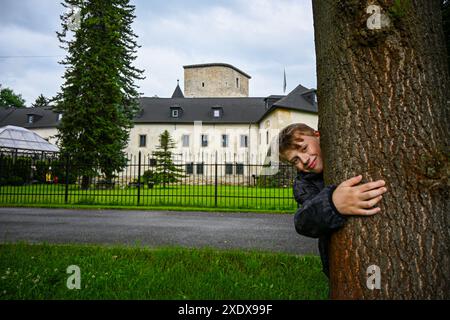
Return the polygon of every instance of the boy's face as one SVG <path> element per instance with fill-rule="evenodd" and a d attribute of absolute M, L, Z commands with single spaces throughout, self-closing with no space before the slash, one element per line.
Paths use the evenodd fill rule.
<path fill-rule="evenodd" d="M 284 156 L 288 162 L 292 164 L 299 171 L 306 172 L 321 173 L 323 170 L 323 162 L 321 154 L 319 133 L 317 130 L 313 136 L 302 135 L 300 136 L 303 141 L 298 141 L 294 143 L 297 148 L 290 149 L 284 152 Z"/>

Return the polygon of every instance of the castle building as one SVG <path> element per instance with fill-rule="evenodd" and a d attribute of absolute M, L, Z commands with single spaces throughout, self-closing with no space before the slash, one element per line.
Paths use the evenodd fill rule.
<path fill-rule="evenodd" d="M 314 89 L 309 89 L 299 85 L 287 95 L 269 95 L 265 97 L 249 97 L 249 84 L 250 76 L 232 65 L 221 63 L 212 63 L 184 66 L 184 94 L 178 83 L 171 98 L 147 97 L 140 98 L 141 111 L 134 119 L 134 127 L 130 130 L 129 142 L 125 152 L 136 155 L 140 152 L 149 156 L 159 143 L 159 135 L 165 130 L 169 131 L 176 144 L 175 154 L 179 155 L 184 162 L 201 163 L 208 162 L 213 158 L 219 162 L 241 165 L 245 163 L 263 164 L 266 159 L 268 148 L 280 130 L 291 123 L 302 122 L 316 129 L 318 124 L 317 105 Z M 57 143 L 55 137 L 59 123 L 64 115 L 54 113 L 50 106 L 45 108 L 0 109 L 0 127 L 11 125 L 27 128 L 53 143 Z"/>

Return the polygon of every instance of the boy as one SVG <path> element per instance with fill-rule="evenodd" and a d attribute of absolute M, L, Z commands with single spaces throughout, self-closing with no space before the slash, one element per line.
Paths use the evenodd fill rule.
<path fill-rule="evenodd" d="M 279 151 L 280 159 L 293 165 L 297 169 L 298 174 L 294 182 L 293 190 L 295 199 L 301 206 L 295 214 L 294 220 L 296 231 L 302 235 L 319 239 L 319 250 L 323 267 L 323 271 L 329 278 L 329 271 L 328 250 L 331 234 L 345 224 L 347 215 L 369 216 L 380 212 L 380 208 L 375 206 L 382 198 L 382 194 L 387 191 L 383 180 L 358 185 L 362 179 L 361 175 L 352 178 L 343 182 L 337 186 L 324 186 L 323 175 L 323 161 L 320 146 L 320 133 L 302 123 L 297 123 L 288 126 L 281 131 L 279 137 Z"/>

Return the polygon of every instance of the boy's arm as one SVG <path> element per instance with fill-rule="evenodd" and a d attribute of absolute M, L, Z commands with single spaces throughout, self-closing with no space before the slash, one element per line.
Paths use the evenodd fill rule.
<path fill-rule="evenodd" d="M 338 212 L 334 206 L 332 199 L 332 194 L 336 186 L 329 186 L 319 191 L 314 185 L 302 184 L 301 183 L 294 186 L 294 190 L 297 188 L 301 188 L 301 192 L 295 192 L 295 197 L 301 206 L 295 214 L 294 220 L 296 231 L 305 236 L 316 238 L 330 233 L 344 225 L 346 218 Z"/>
<path fill-rule="evenodd" d="M 320 191 L 312 185 L 299 183 L 293 186 L 296 194 L 296 200 L 303 206 L 295 213 L 295 227 L 298 233 L 311 237 L 318 237 L 330 233 L 343 226 L 346 220 L 345 215 L 371 216 L 378 213 L 382 209 L 374 206 L 382 199 L 382 195 L 387 191 L 383 180 L 357 185 L 361 182 L 362 176 L 361 175 L 349 179 L 343 182 L 338 186 L 332 186 L 326 187 Z"/>

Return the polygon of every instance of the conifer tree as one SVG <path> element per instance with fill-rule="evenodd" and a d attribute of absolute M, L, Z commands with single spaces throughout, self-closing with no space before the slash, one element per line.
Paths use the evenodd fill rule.
<path fill-rule="evenodd" d="M 38 96 L 38 97 L 32 105 L 32 107 L 47 107 L 50 101 L 42 94 Z"/>
<path fill-rule="evenodd" d="M 132 30 L 131 25 L 135 17 L 134 6 L 130 5 L 128 0 L 66 0 L 62 4 L 68 11 L 62 15 L 62 31 L 57 33 L 62 48 L 66 49 L 68 53 L 65 59 L 61 62 L 66 68 L 64 77 L 65 81 L 56 99 L 55 111 L 64 114 L 60 125 L 58 135 L 63 155 L 70 157 L 71 165 L 78 170 L 78 174 L 82 176 L 82 189 L 88 189 L 92 177 L 102 173 L 108 181 L 112 178 L 114 173 L 123 169 L 128 161 L 123 151 L 127 144 L 130 130 L 133 125 L 132 120 L 139 108 L 138 100 L 139 96 L 135 80 L 143 79 L 143 71 L 135 68 L 132 63 L 136 58 L 135 54 L 138 47 L 136 40 L 137 36 Z M 70 8 L 77 8 L 78 26 L 74 28 L 74 11 Z"/>
<path fill-rule="evenodd" d="M 175 144 L 168 131 L 166 130 L 159 136 L 159 146 L 157 146 L 157 150 L 153 154 L 156 160 L 156 166 L 154 174 L 154 180 L 159 183 L 162 183 L 164 188 L 168 183 L 175 183 L 179 181 L 184 177 L 183 169 L 174 164 L 173 159 L 172 160 L 173 154 L 172 149 L 175 149 Z"/>

